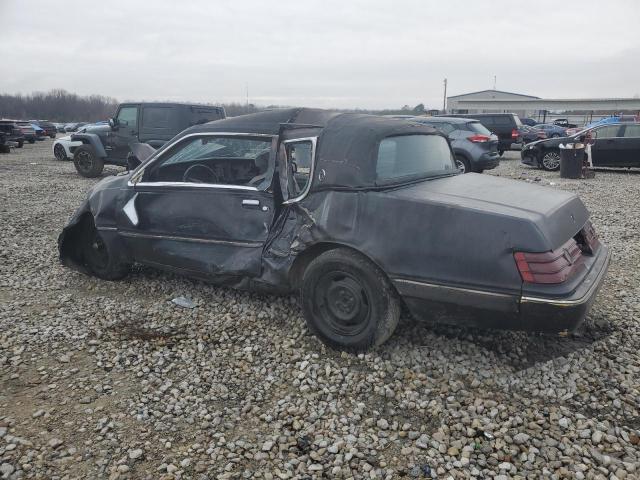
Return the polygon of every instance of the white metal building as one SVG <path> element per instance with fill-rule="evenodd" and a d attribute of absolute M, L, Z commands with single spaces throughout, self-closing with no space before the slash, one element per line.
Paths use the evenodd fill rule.
<path fill-rule="evenodd" d="M 539 97 L 495 90 L 485 90 L 466 94 L 447 97 L 447 111 L 451 113 L 515 113 L 522 117 L 531 117 L 538 118 L 545 112 L 555 112 L 556 115 L 544 113 L 547 119 L 555 117 L 566 111 L 582 111 L 586 112 L 605 111 L 612 114 L 623 111 L 636 113 L 640 112 L 640 98 L 603 98 L 581 99 L 543 99 Z"/>

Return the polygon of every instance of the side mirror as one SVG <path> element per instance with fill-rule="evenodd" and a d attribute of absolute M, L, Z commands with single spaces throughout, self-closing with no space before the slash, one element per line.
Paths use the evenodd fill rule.
<path fill-rule="evenodd" d="M 109 118 L 108 121 L 108 125 L 109 123 L 110 128 L 115 129 L 117 125 L 117 120 L 113 118 Z"/>

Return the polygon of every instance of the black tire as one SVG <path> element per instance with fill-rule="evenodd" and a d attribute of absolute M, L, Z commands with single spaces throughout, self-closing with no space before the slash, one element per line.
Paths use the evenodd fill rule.
<path fill-rule="evenodd" d="M 52 139 L 55 139 L 56 138 L 56 134 L 54 133 L 52 134 L 51 134 L 48 136 Z"/>
<path fill-rule="evenodd" d="M 58 144 L 55 145 L 53 150 L 55 158 L 60 161 L 63 161 L 68 160 L 65 149 L 62 145 L 58 143 Z"/>
<path fill-rule="evenodd" d="M 96 229 L 92 221 L 87 221 L 83 232 L 82 245 L 81 245 L 84 264 L 90 274 L 102 279 L 112 281 L 121 279 L 125 277 L 129 274 L 131 265 L 127 263 L 119 262 L 114 259 L 114 255 L 109 250 L 107 244 L 103 242 L 100 232 Z"/>
<path fill-rule="evenodd" d="M 28 138 L 28 142 L 31 144 L 34 144 L 36 142 L 35 138 L 31 138 L 29 140 Z"/>
<path fill-rule="evenodd" d="M 104 160 L 96 155 L 94 148 L 90 145 L 84 144 L 77 147 L 74 153 L 74 157 L 73 159 L 75 168 L 80 175 L 87 178 L 93 178 L 98 176 L 102 173 L 104 166 Z"/>
<path fill-rule="evenodd" d="M 24 140 L 22 140 L 18 142 L 17 147 L 18 148 L 23 148 L 24 144 Z"/>
<path fill-rule="evenodd" d="M 502 157 L 505 151 L 501 149 L 498 149 L 498 153 L 500 157 Z"/>
<path fill-rule="evenodd" d="M 401 309 L 397 294 L 384 273 L 377 266 L 361 255 L 351 250 L 339 248 L 323 253 L 313 260 L 305 270 L 300 291 L 302 308 L 308 327 L 317 337 L 331 348 L 352 352 L 363 352 L 381 344 L 392 335 L 397 326 Z"/>
<path fill-rule="evenodd" d="M 0 145 L 0 153 L 10 153 L 10 147 L 7 145 Z"/>
<path fill-rule="evenodd" d="M 455 158 L 456 164 L 459 169 L 461 173 L 468 173 L 472 171 L 473 171 L 471 167 L 470 163 L 464 156 L 460 155 L 456 155 Z"/>
<path fill-rule="evenodd" d="M 544 170 L 551 171 L 555 171 L 560 169 L 560 155 L 559 151 L 555 150 L 547 150 L 543 152 L 540 160 L 540 164 Z"/>
<path fill-rule="evenodd" d="M 560 136 L 560 134 L 556 133 L 555 133 L 551 135 L 551 138 L 559 138 Z"/>

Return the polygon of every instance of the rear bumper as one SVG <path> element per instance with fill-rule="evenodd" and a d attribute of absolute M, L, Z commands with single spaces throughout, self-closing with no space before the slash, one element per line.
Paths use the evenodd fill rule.
<path fill-rule="evenodd" d="M 591 269 L 579 285 L 570 295 L 558 297 L 529 295 L 518 293 L 503 293 L 434 284 L 411 280 L 397 278 L 392 281 L 412 314 L 417 318 L 445 323 L 486 328 L 533 331 L 558 333 L 575 330 L 584 320 L 596 297 L 597 292 L 603 281 L 609 266 L 610 255 L 608 250 L 603 244 Z"/>
<path fill-rule="evenodd" d="M 520 315 L 526 321 L 536 326 L 536 330 L 547 331 L 573 331 L 583 322 L 595 299 L 598 291 L 606 275 L 610 262 L 610 253 L 607 247 L 602 245 L 593 266 L 580 284 L 570 296 L 554 298 L 542 296 L 523 294 L 520 303 Z"/>
<path fill-rule="evenodd" d="M 484 170 L 487 170 L 495 168 L 499 165 L 500 161 L 500 157 L 497 151 L 493 152 L 486 152 L 481 155 L 476 159 L 473 162 L 474 167 Z"/>

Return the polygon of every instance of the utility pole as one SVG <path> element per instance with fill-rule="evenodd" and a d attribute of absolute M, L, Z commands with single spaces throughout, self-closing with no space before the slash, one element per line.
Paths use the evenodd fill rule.
<path fill-rule="evenodd" d="M 445 77 L 444 82 L 444 86 L 443 105 L 443 113 L 446 113 L 446 109 L 447 91 L 447 80 Z"/>
<path fill-rule="evenodd" d="M 496 82 L 497 78 L 496 75 L 494 75 L 493 90 L 496 90 Z"/>

